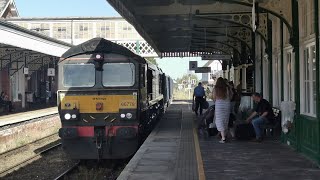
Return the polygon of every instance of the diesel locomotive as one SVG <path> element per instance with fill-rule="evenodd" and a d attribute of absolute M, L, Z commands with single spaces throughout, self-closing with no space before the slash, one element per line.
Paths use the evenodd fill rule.
<path fill-rule="evenodd" d="M 140 146 L 144 139 L 152 130 L 165 111 L 172 101 L 172 96 L 173 82 L 171 78 L 163 73 L 161 69 L 124 47 L 102 38 L 94 38 L 79 45 L 72 47 L 66 52 L 62 56 L 59 61 L 58 68 L 58 79 L 59 79 L 57 96 L 58 108 L 62 126 L 59 130 L 59 135 L 62 140 L 62 144 L 65 151 L 72 159 L 123 159 L 132 156 Z"/>

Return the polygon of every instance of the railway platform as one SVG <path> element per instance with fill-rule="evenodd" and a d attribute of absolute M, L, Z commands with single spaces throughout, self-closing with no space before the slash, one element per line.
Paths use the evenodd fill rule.
<path fill-rule="evenodd" d="M 0 154 L 10 150 L 24 145 L 42 138 L 53 134 L 57 134 L 58 130 L 61 126 L 60 119 L 58 115 L 57 107 L 50 107 L 52 108 L 47 108 L 39 110 L 30 111 L 0 116 Z"/>
<path fill-rule="evenodd" d="M 35 119 L 46 116 L 53 115 L 58 113 L 58 111 L 57 107 L 50 107 L 52 108 L 48 108 L 37 110 L 24 112 L 0 116 L 0 127 L 19 123 L 30 120 Z"/>
<path fill-rule="evenodd" d="M 318 179 L 320 175 L 320 169 L 314 163 L 284 144 L 274 140 L 267 140 L 261 143 L 257 143 L 244 141 L 233 141 L 229 143 L 223 144 L 218 143 L 218 139 L 215 137 L 204 138 L 197 135 L 195 127 L 196 117 L 191 111 L 191 103 L 182 101 L 175 101 L 170 107 L 164 117 L 160 122 L 125 168 L 118 178 L 118 180 L 132 180 L 141 179 L 164 180 L 174 179 L 177 180 L 198 180 L 208 179 L 231 180 L 235 179 L 248 180 L 255 180 L 259 179 L 263 180 L 292 179 Z"/>

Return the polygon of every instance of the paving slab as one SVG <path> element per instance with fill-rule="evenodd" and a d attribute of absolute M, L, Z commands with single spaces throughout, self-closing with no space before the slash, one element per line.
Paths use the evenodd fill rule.
<path fill-rule="evenodd" d="M 267 140 L 261 143 L 257 143 L 245 141 L 233 141 L 229 143 L 223 144 L 218 143 L 218 138 L 205 138 L 203 137 L 199 139 L 205 174 L 207 180 L 217 180 L 215 179 L 224 180 L 283 180 L 287 179 L 300 180 L 304 180 L 308 179 L 312 180 L 316 180 L 320 179 L 320 170 L 317 165 L 302 155 L 296 152 L 286 145 L 282 144 L 278 141 L 272 140 Z"/>
<path fill-rule="evenodd" d="M 30 111 L 19 113 L 8 115 L 6 115 L 0 116 L 0 127 L 8 125 L 25 121 L 38 118 L 44 116 L 46 116 L 59 113 L 58 112 L 58 108 L 56 107 L 50 107 L 52 108 L 48 108 L 39 110 Z"/>
<path fill-rule="evenodd" d="M 197 164 L 195 156 L 193 129 L 193 118 L 187 114 L 185 115 L 185 109 L 188 109 L 188 103 L 182 104 L 177 103 L 170 106 L 170 107 L 158 125 L 149 136 L 125 168 L 118 178 L 118 180 L 150 180 L 148 179 L 157 180 L 198 180 Z"/>

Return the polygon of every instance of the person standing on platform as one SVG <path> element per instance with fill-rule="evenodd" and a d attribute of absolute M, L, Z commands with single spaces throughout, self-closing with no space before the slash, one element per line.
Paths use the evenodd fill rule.
<path fill-rule="evenodd" d="M 241 94 L 242 92 L 242 83 L 240 79 L 240 83 L 237 85 L 236 89 L 238 94 Z"/>
<path fill-rule="evenodd" d="M 232 97 L 230 101 L 231 101 L 231 113 L 236 114 L 235 107 L 236 102 L 237 98 L 237 93 L 235 88 L 234 87 L 233 81 L 230 81 L 229 83 L 230 89 L 228 90 L 232 92 Z"/>
<path fill-rule="evenodd" d="M 8 96 L 5 92 L 1 92 L 0 99 L 0 103 L 5 105 L 8 106 L 9 113 L 10 112 L 14 111 L 13 110 L 12 102 L 10 100 L 9 102 L 9 97 Z"/>
<path fill-rule="evenodd" d="M 196 115 L 198 116 L 198 110 L 200 106 L 200 115 L 202 115 L 203 109 L 203 104 L 205 101 L 206 97 L 204 87 L 203 87 L 201 82 L 199 82 L 197 87 L 194 89 L 193 98 L 193 104 L 195 101 L 195 108 L 194 110 Z"/>
<path fill-rule="evenodd" d="M 230 103 L 230 95 L 229 89 L 223 78 L 219 77 L 217 81 L 212 95 L 212 99 L 215 101 L 215 122 L 217 129 L 220 133 L 221 137 L 220 143 L 225 143 L 228 130 L 228 126 L 231 108 Z"/>
<path fill-rule="evenodd" d="M 236 90 L 237 96 L 235 102 L 236 100 L 235 106 L 235 110 L 237 114 L 239 113 L 239 109 L 241 101 L 242 91 L 242 84 L 240 79 L 240 83 L 237 85 Z"/>

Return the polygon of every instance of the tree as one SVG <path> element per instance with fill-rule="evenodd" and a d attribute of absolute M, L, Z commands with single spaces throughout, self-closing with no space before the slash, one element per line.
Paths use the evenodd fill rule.
<path fill-rule="evenodd" d="M 151 57 L 147 57 L 149 58 L 145 58 L 146 60 L 155 65 L 158 66 L 158 64 L 155 58 Z"/>
<path fill-rule="evenodd" d="M 186 74 L 181 77 L 182 78 L 177 78 L 177 83 L 179 84 L 183 84 L 184 81 L 187 85 L 189 82 L 189 78 L 191 82 L 194 78 L 195 80 L 195 84 L 193 85 L 197 85 L 198 81 L 199 82 L 198 78 L 196 74 Z"/>

